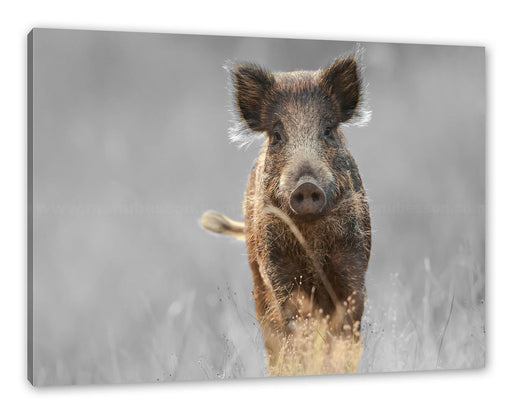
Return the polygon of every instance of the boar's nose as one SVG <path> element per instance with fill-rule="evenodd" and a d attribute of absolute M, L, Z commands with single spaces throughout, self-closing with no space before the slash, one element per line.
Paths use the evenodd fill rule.
<path fill-rule="evenodd" d="M 305 180 L 300 180 L 298 185 L 292 193 L 290 197 L 290 206 L 295 213 L 299 215 L 315 215 L 321 212 L 326 202 L 325 192 L 316 184 L 314 179 L 307 179 Z"/>

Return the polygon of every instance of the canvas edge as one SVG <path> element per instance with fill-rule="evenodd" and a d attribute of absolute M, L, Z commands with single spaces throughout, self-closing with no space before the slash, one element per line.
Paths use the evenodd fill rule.
<path fill-rule="evenodd" d="M 27 378 L 32 385 L 35 386 L 34 380 L 33 363 L 33 46 L 34 28 L 27 34 Z"/>

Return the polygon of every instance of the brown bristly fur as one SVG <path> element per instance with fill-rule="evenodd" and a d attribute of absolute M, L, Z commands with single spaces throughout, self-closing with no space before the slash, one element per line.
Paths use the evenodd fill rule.
<path fill-rule="evenodd" d="M 313 72 L 304 71 L 272 73 L 250 63 L 233 67 L 232 75 L 238 114 L 246 129 L 268 137 L 250 176 L 243 204 L 245 223 L 243 229 L 253 275 L 256 312 L 265 340 L 270 375 L 281 375 L 291 371 L 289 363 L 308 337 L 312 346 L 320 336 L 326 345 L 324 351 L 334 358 L 332 350 L 342 340 L 360 350 L 361 344 L 359 330 L 366 295 L 364 280 L 371 249 L 371 229 L 368 201 L 355 161 L 346 146 L 346 139 L 339 126 L 362 116 L 364 89 L 357 58 L 337 59 L 329 68 Z M 313 215 L 296 212 L 291 203 L 291 195 L 305 178 L 324 195 L 324 206 Z M 240 237 L 241 226 L 225 217 L 209 215 L 205 229 Z"/>

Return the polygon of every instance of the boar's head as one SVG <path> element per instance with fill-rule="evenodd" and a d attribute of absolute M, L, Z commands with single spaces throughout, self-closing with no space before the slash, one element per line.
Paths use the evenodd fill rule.
<path fill-rule="evenodd" d="M 352 158 L 346 147 L 345 138 L 340 128 L 341 124 L 359 121 L 367 115 L 362 109 L 362 84 L 357 58 L 343 58 L 336 61 L 326 69 L 311 72 L 303 71 L 272 73 L 254 64 L 240 64 L 233 67 L 232 74 L 237 109 L 244 126 L 251 131 L 264 134 L 266 141 L 262 150 L 264 172 L 261 184 L 264 188 L 265 201 L 281 209 L 294 219 L 308 221 L 314 220 L 327 214 L 338 206 L 346 194 L 358 189 L 361 184 Z"/>

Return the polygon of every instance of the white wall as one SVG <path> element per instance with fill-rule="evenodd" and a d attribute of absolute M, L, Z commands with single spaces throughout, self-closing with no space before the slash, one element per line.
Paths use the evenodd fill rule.
<path fill-rule="evenodd" d="M 1 26 L 2 76 L 0 76 L 1 114 L 0 186 L 3 198 L 0 204 L 1 257 L 0 322 L 2 337 L 0 354 L 2 407 L 4 412 L 69 412 L 111 411 L 136 412 L 153 409 L 175 411 L 196 409 L 232 411 L 290 410 L 293 406 L 307 412 L 328 410 L 379 409 L 387 411 L 446 412 L 454 410 L 474 412 L 507 406 L 508 371 L 511 367 L 508 295 L 510 286 L 506 237 L 510 227 L 509 163 L 508 98 L 511 91 L 510 27 L 505 5 L 492 7 L 492 3 L 431 1 L 421 5 L 410 2 L 359 2 L 321 6 L 321 2 L 280 5 L 275 2 L 259 2 L 247 7 L 236 1 L 223 5 L 219 2 L 174 4 L 170 2 L 97 2 L 91 0 L 84 2 L 21 2 L 4 7 Z M 489 75 L 488 160 L 487 325 L 488 339 L 488 367 L 481 371 L 470 371 L 321 378 L 307 378 L 206 383 L 50 389 L 44 390 L 33 389 L 26 380 L 26 236 L 26 143 L 26 35 L 33 26 L 48 27 L 262 36 L 283 36 L 373 41 L 450 43 L 487 46 Z"/>

